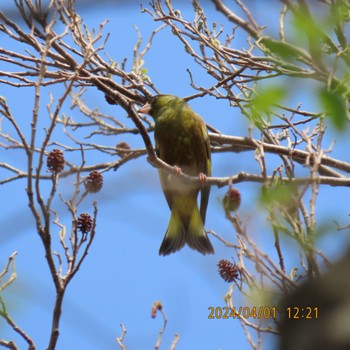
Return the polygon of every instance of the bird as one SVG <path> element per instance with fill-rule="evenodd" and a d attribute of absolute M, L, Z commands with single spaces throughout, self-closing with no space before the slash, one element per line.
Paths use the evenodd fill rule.
<path fill-rule="evenodd" d="M 163 170 L 159 169 L 160 182 L 168 205 L 171 211 L 171 217 L 163 240 L 159 250 L 159 255 L 165 256 L 178 251 L 186 244 L 191 248 L 205 255 L 215 253 L 204 227 L 210 191 L 210 186 L 203 186 L 207 176 L 211 176 L 211 158 L 210 143 L 206 124 L 200 116 L 196 114 L 185 100 L 174 95 L 166 94 L 160 94 L 151 97 L 137 112 L 150 115 L 155 120 L 154 134 L 157 156 L 166 163 L 174 167 L 174 173 L 169 173 Z M 177 176 L 182 172 L 191 176 L 199 176 L 201 184 L 194 184 Z M 201 192 L 200 209 L 197 202 L 199 191 Z"/>

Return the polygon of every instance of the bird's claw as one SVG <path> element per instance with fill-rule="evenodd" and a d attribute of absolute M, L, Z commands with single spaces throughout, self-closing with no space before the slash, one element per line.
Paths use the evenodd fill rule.
<path fill-rule="evenodd" d="M 175 175 L 180 175 L 182 173 L 182 169 L 179 167 L 175 165 L 173 168 L 173 171 Z"/>
<path fill-rule="evenodd" d="M 205 184 L 207 180 L 207 176 L 203 173 L 199 173 L 198 178 L 199 176 L 199 180 L 201 184 Z"/>

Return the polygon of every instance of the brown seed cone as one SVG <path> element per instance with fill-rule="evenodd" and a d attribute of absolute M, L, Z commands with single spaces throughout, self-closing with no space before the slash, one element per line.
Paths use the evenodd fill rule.
<path fill-rule="evenodd" d="M 130 146 L 125 142 L 121 142 L 116 145 L 117 150 L 117 154 L 121 157 L 124 157 L 129 154 L 128 150 L 130 150 Z M 122 151 L 125 150 L 127 151 Z"/>
<path fill-rule="evenodd" d="M 100 191 L 103 185 L 103 175 L 98 171 L 95 170 L 91 172 L 90 173 L 86 178 L 84 182 L 85 187 L 88 192 L 95 193 Z"/>
<path fill-rule="evenodd" d="M 230 283 L 235 281 L 239 276 L 239 272 L 237 266 L 233 263 L 226 259 L 221 259 L 218 264 L 218 271 L 220 275 L 225 281 Z"/>
<path fill-rule="evenodd" d="M 93 222 L 93 221 L 91 217 L 88 213 L 81 213 L 77 221 L 77 226 L 78 230 L 84 234 L 86 234 L 90 232 L 92 228 Z"/>
<path fill-rule="evenodd" d="M 47 158 L 47 164 L 48 170 L 54 173 L 60 173 L 64 168 L 64 160 L 63 151 L 62 151 L 58 149 L 53 149 L 49 154 Z"/>

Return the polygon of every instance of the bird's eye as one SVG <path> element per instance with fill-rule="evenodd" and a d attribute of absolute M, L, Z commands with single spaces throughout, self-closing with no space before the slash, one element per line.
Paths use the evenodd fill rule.
<path fill-rule="evenodd" d="M 148 101 L 151 105 L 155 100 L 156 96 L 151 96 Z"/>

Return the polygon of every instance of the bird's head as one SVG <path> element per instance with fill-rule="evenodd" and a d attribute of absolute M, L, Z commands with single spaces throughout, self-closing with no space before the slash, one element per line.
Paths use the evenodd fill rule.
<path fill-rule="evenodd" d="M 182 104 L 186 102 L 182 99 L 174 95 L 166 94 L 159 94 L 161 95 L 152 96 L 145 105 L 141 107 L 137 112 L 151 115 L 156 120 L 158 116 L 163 108 L 167 108 L 169 107 L 173 108 L 180 104 Z"/>

